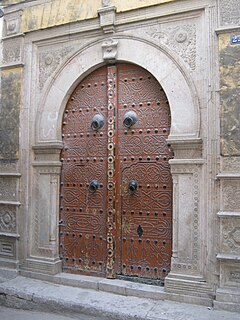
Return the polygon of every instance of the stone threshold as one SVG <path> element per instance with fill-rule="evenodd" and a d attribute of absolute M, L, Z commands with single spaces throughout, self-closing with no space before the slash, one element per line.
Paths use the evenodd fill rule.
<path fill-rule="evenodd" d="M 83 289 L 88 289 L 116 294 L 119 295 L 136 297 L 157 300 L 167 300 L 179 302 L 205 306 L 212 307 L 213 303 L 212 298 L 206 298 L 197 296 L 193 296 L 176 293 L 166 292 L 164 287 L 154 285 L 146 284 L 124 280 L 114 279 L 108 279 L 100 277 L 80 275 L 71 274 L 62 272 L 55 275 L 51 275 L 40 273 L 33 272 L 28 270 L 20 270 L 19 274 L 24 277 L 46 281 L 61 285 L 76 287 Z"/>

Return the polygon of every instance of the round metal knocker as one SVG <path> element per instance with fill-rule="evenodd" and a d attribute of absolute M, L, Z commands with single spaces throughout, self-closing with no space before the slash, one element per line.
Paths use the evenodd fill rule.
<path fill-rule="evenodd" d="M 132 127 L 137 121 L 138 120 L 137 115 L 134 111 L 128 111 L 124 116 L 123 125 L 128 128 Z"/>
<path fill-rule="evenodd" d="M 91 125 L 91 129 L 95 131 L 96 131 L 102 128 L 104 124 L 104 119 L 103 115 L 99 114 L 96 114 L 92 119 Z"/>

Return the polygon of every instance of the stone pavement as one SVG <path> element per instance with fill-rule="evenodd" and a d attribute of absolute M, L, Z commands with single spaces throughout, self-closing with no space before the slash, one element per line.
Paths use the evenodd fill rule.
<path fill-rule="evenodd" d="M 26 310 L 14 309 L 3 307 L 0 306 L 0 319 L 3 320 L 72 320 L 76 319 L 74 316 L 67 316 L 57 314 L 42 312 L 32 311 Z M 80 316 L 82 317 L 77 319 L 83 320 L 99 320 L 100 318 L 93 317 L 89 316 L 82 315 Z"/>
<path fill-rule="evenodd" d="M 50 282 L 17 276 L 16 278 L 0 283 L 0 305 L 15 308 L 39 311 L 51 312 L 55 314 L 67 316 L 76 319 L 85 319 L 84 315 L 96 317 L 96 319 L 116 319 L 163 320 L 240 320 L 240 314 L 224 311 L 214 310 L 208 307 L 193 305 L 165 300 L 158 300 L 118 294 L 96 290 L 63 285 Z M 135 287 L 140 284 L 134 284 Z"/>

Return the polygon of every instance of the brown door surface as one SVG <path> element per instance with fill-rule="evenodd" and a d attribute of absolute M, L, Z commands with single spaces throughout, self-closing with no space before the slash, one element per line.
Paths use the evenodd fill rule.
<path fill-rule="evenodd" d="M 77 87 L 70 98 L 64 114 L 62 131 L 64 146 L 61 157 L 63 162 L 61 182 L 60 228 L 60 251 L 64 271 L 74 273 L 93 274 L 110 277 L 118 275 L 154 279 L 163 279 L 170 269 L 172 226 L 172 182 L 168 160 L 172 157 L 172 151 L 166 142 L 170 128 L 170 111 L 165 93 L 154 77 L 144 69 L 130 64 L 117 64 L 116 66 L 102 67 L 85 78 Z"/>

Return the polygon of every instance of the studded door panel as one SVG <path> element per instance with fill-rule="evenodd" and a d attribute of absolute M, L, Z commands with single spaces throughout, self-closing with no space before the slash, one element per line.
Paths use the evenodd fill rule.
<path fill-rule="evenodd" d="M 65 111 L 63 121 L 63 129 L 62 127 L 64 148 L 61 155 L 62 165 L 60 212 L 60 254 L 63 261 L 63 271 L 74 273 L 84 273 L 101 275 L 105 275 L 106 265 L 106 211 L 107 205 L 106 200 L 106 189 L 107 181 L 106 177 L 107 165 L 107 117 L 107 71 L 105 66 L 94 72 L 83 80 L 78 86 L 70 98 Z M 97 115 L 101 115 L 105 124 L 98 130 L 94 130 L 91 126 L 93 119 Z M 95 187 L 91 183 L 95 181 Z"/>
<path fill-rule="evenodd" d="M 164 278 L 170 270 L 172 228 L 172 182 L 168 160 L 172 157 L 172 150 L 167 144 L 166 140 L 169 134 L 170 126 L 170 112 L 166 96 L 159 84 L 148 72 L 136 66 L 130 65 L 119 65 L 118 70 L 118 156 L 121 186 L 121 220 L 122 224 L 121 243 L 122 250 L 121 275 L 144 277 L 153 279 Z M 136 121 L 130 127 L 123 124 L 124 118 L 131 112 Z M 130 187 L 130 182 L 135 182 L 135 187 Z"/>
<path fill-rule="evenodd" d="M 79 84 L 70 98 L 65 111 L 63 121 L 63 136 L 64 148 L 62 152 L 62 163 L 60 221 L 60 252 L 63 263 L 63 270 L 67 272 L 100 275 L 114 278 L 117 274 L 155 279 L 164 278 L 170 270 L 172 224 L 172 182 L 168 160 L 172 157 L 172 151 L 166 140 L 169 134 L 171 118 L 167 99 L 159 83 L 145 69 L 129 64 L 119 64 L 115 66 L 103 67 L 88 76 Z"/>

